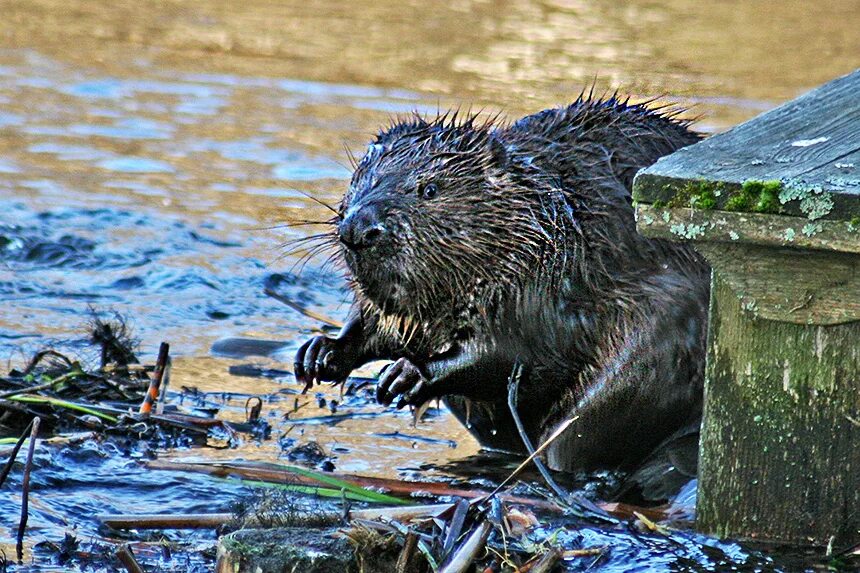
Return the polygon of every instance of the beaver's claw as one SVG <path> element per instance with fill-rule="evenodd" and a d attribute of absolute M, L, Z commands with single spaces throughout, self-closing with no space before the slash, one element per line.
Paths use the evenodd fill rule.
<path fill-rule="evenodd" d="M 304 392 L 313 386 L 314 382 L 330 381 L 335 382 L 341 382 L 349 376 L 353 366 L 353 360 L 339 340 L 324 336 L 315 336 L 300 347 L 296 354 L 294 365 L 294 373 L 297 381 L 305 384 Z"/>
<path fill-rule="evenodd" d="M 400 409 L 407 405 L 419 406 L 431 398 L 428 391 L 430 383 L 416 366 L 406 358 L 400 358 L 385 369 L 380 376 L 377 388 L 377 401 L 381 404 L 388 406 L 394 401 L 395 397 L 401 396 L 395 408 Z"/>

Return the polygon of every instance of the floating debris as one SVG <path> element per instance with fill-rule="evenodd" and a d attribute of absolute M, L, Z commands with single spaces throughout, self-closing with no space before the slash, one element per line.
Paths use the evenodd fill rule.
<path fill-rule="evenodd" d="M 262 402 L 249 408 L 248 421 L 244 424 L 220 420 L 212 416 L 201 416 L 175 406 L 165 407 L 163 398 L 169 386 L 171 363 L 168 343 L 161 343 L 157 363 L 150 365 L 139 364 L 134 347 L 135 343 L 124 321 L 120 317 L 108 323 L 94 318 L 90 326 L 90 339 L 100 350 L 100 366 L 93 368 L 84 367 L 82 360 L 70 357 L 52 349 L 41 350 L 35 354 L 23 370 L 13 369 L 0 379 L 0 430 L 5 434 L 17 434 L 37 417 L 41 419 L 46 434 L 93 429 L 106 434 L 121 435 L 137 438 L 175 439 L 179 437 L 189 437 L 202 444 L 212 432 L 267 434 L 269 425 L 261 418 Z"/>

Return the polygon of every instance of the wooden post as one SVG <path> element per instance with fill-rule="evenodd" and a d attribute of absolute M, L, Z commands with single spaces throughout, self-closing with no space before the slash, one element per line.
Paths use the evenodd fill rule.
<path fill-rule="evenodd" d="M 860 96 L 859 70 L 735 128 L 672 154 L 637 175 L 634 185 L 638 229 L 643 235 L 676 241 L 691 241 L 713 267 L 703 423 L 700 450 L 697 527 L 715 535 L 841 547 L 860 543 Z"/>

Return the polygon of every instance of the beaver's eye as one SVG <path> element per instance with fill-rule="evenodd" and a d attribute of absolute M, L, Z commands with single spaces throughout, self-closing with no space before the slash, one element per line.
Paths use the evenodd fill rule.
<path fill-rule="evenodd" d="M 431 199 L 436 196 L 438 192 L 438 188 L 436 184 L 431 182 L 424 184 L 419 187 L 419 195 L 424 199 Z"/>

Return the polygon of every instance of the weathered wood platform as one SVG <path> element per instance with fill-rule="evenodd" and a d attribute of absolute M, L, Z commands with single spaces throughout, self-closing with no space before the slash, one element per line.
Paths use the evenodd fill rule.
<path fill-rule="evenodd" d="M 634 184 L 638 230 L 646 236 L 693 243 L 713 266 L 704 418 L 700 446 L 698 524 L 703 530 L 720 535 L 840 547 L 860 543 L 860 69 L 735 128 L 670 155 L 638 174 Z"/>
<path fill-rule="evenodd" d="M 860 212 L 860 90 L 860 69 L 823 86 L 728 131 L 714 136 L 662 159 L 639 174 L 635 183 L 634 197 L 641 202 L 670 201 L 687 183 L 703 181 L 720 182 L 731 188 L 749 180 L 779 180 L 796 191 L 813 190 L 822 193 L 826 207 L 833 203 L 819 219 L 849 219 Z M 801 201 L 790 201 L 783 205 L 786 214 L 806 216 L 811 206 L 805 212 Z M 717 201 L 716 209 L 723 207 L 729 196 L 724 193 Z"/>

